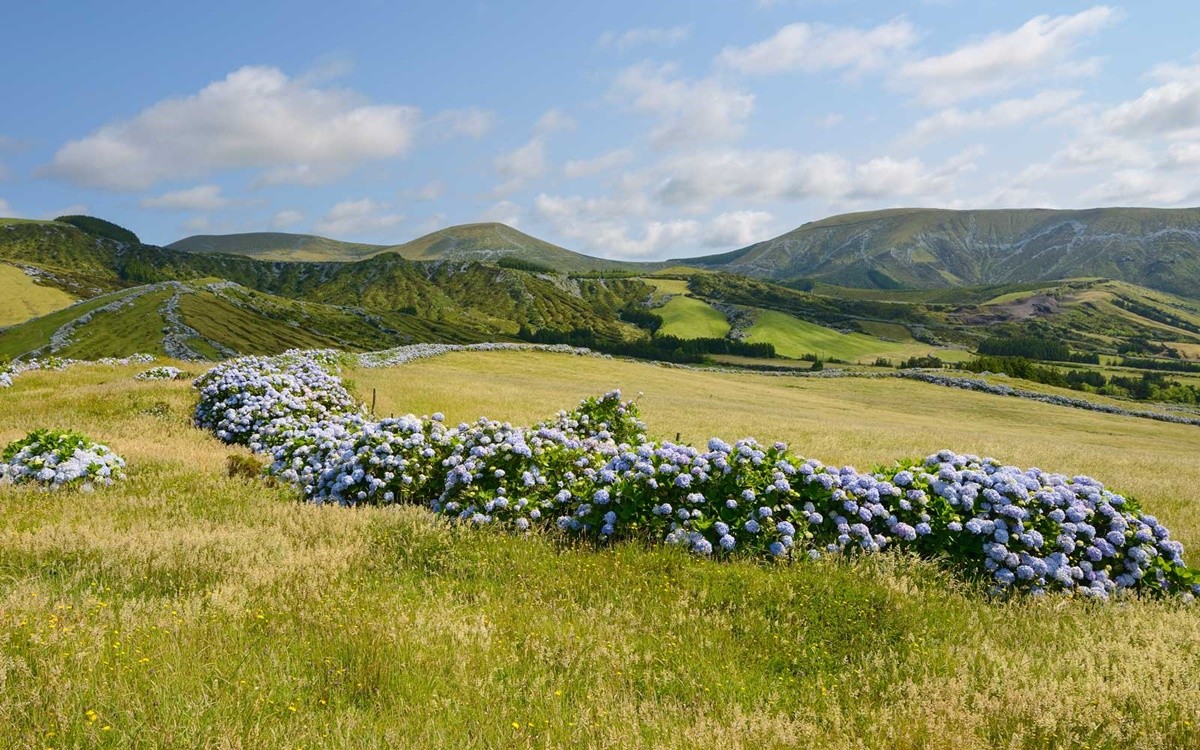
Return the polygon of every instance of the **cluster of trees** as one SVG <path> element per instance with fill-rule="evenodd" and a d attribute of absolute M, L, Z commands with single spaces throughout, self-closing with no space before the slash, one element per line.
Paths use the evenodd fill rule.
<path fill-rule="evenodd" d="M 591 329 L 579 328 L 569 331 L 558 331 L 546 328 L 534 330 L 522 325 L 516 337 L 530 343 L 561 344 L 582 347 L 609 354 L 677 363 L 701 363 L 710 355 L 721 354 L 761 358 L 774 358 L 776 354 L 773 344 L 751 343 L 721 338 L 682 339 L 674 336 L 657 336 L 635 341 L 618 341 L 599 336 Z"/>
<path fill-rule="evenodd" d="M 619 315 L 621 319 L 647 331 L 653 335 L 660 329 L 664 322 L 663 317 L 636 303 L 632 303 L 620 310 Z"/>
<path fill-rule="evenodd" d="M 1200 388 L 1167 379 L 1161 372 L 1148 372 L 1138 376 L 1117 376 L 1107 377 L 1099 371 L 1076 369 L 1064 370 L 1044 365 L 1019 357 L 1005 357 L 981 356 L 960 365 L 962 369 L 978 373 L 985 372 L 1000 373 L 1034 382 L 1104 395 L 1142 400 L 1194 404 L 1200 403 Z"/>
<path fill-rule="evenodd" d="M 554 269 L 544 264 L 514 256 L 505 256 L 496 261 L 496 265 L 502 268 L 524 271 L 534 273 L 554 273 Z"/>
<path fill-rule="evenodd" d="M 1023 358 L 1032 360 L 1070 362 L 1090 364 L 1099 364 L 1099 355 L 1095 353 L 1083 353 L 1071 351 L 1068 346 L 1060 341 L 1038 336 L 1006 336 L 987 338 L 980 342 L 978 349 L 980 355 Z"/>
<path fill-rule="evenodd" d="M 1151 320 L 1194 333 L 1200 333 L 1200 327 L 1195 324 L 1172 313 L 1140 302 L 1126 297 L 1119 297 L 1113 300 L 1113 304 L 1147 319 Z"/>
<path fill-rule="evenodd" d="M 140 239 L 135 233 L 111 222 L 93 217 L 81 215 L 66 215 L 55 218 L 56 222 L 72 225 L 90 235 L 109 239 L 128 244 L 140 244 Z"/>
<path fill-rule="evenodd" d="M 1158 370 L 1172 372 L 1200 373 L 1200 363 L 1177 360 L 1159 360 L 1125 356 L 1120 361 L 1121 366 L 1149 370 Z"/>
<path fill-rule="evenodd" d="M 1117 353 L 1122 354 L 1155 355 L 1173 358 L 1180 358 L 1178 351 L 1162 343 L 1149 340 L 1143 337 L 1133 337 L 1117 345 Z"/>

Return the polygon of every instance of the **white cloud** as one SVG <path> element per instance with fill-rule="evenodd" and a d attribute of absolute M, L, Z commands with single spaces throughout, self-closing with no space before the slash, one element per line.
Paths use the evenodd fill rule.
<path fill-rule="evenodd" d="M 548 224 L 559 234 L 612 257 L 634 258 L 655 256 L 686 243 L 694 242 L 700 231 L 700 224 L 693 220 L 642 220 L 635 223 L 633 219 L 643 213 L 644 207 L 635 199 L 619 198 L 585 198 L 581 196 L 555 196 L 541 194 L 536 197 L 531 213 L 537 221 Z"/>
<path fill-rule="evenodd" d="M 512 201 L 502 200 L 490 206 L 480 214 L 479 221 L 496 222 L 515 228 L 519 228 L 523 211 L 521 207 Z"/>
<path fill-rule="evenodd" d="M 610 93 L 611 97 L 641 112 L 658 118 L 661 124 L 651 135 L 652 145 L 661 149 L 694 143 L 736 139 L 742 134 L 745 122 L 754 107 L 754 95 L 734 88 L 713 77 L 694 80 L 678 79 L 676 66 L 643 63 L 625 69 L 617 76 Z"/>
<path fill-rule="evenodd" d="M 20 214 L 15 211 L 6 200 L 0 198 L 0 217 L 11 218 L 20 218 Z"/>
<path fill-rule="evenodd" d="M 626 165 L 633 161 L 635 155 L 632 149 L 626 148 L 620 148 L 589 159 L 572 160 L 565 163 L 563 167 L 563 175 L 570 179 L 578 179 L 598 175 Z"/>
<path fill-rule="evenodd" d="M 635 27 L 622 32 L 606 32 L 599 37 L 596 44 L 601 48 L 614 48 L 618 50 L 625 50 L 632 47 L 646 45 L 673 46 L 686 40 L 691 35 L 691 29 L 686 26 L 674 26 L 672 27 Z"/>
<path fill-rule="evenodd" d="M 352 92 L 331 88 L 320 88 L 270 67 L 243 67 L 191 96 L 162 100 L 126 121 L 111 123 L 83 138 L 61 146 L 45 173 L 82 185 L 119 190 L 143 190 L 161 181 L 203 176 L 224 169 L 270 169 L 268 182 L 282 182 L 290 176 L 309 182 L 330 179 L 366 162 L 403 156 L 410 150 L 419 121 L 419 110 L 406 106 L 369 104 Z"/>
<path fill-rule="evenodd" d="M 1115 205 L 1145 205 L 1172 206 L 1193 202 L 1200 194 L 1200 189 L 1192 179 L 1165 179 L 1161 172 L 1154 169 L 1127 169 L 1117 171 L 1102 182 L 1083 194 L 1083 199 L 1090 204 Z"/>
<path fill-rule="evenodd" d="M 438 213 L 429 216 L 416 227 L 417 236 L 423 236 L 434 232 L 447 226 L 447 214 Z"/>
<path fill-rule="evenodd" d="M 495 123 L 495 116 L 493 112 L 480 108 L 472 107 L 470 108 L 444 111 L 432 118 L 423 126 L 423 130 L 430 133 L 436 138 L 442 138 L 459 135 L 477 139 L 481 138 L 489 132 Z"/>
<path fill-rule="evenodd" d="M 915 89 L 922 100 L 932 104 L 946 104 L 1007 89 L 1022 83 L 1054 77 L 1075 77 L 1096 72 L 1096 60 L 1078 60 L 1074 55 L 1080 42 L 1115 22 L 1121 15 L 1117 9 L 1106 6 L 1095 6 L 1073 15 L 1037 16 L 1013 31 L 993 34 L 961 46 L 949 53 L 913 61 L 901 66 L 897 74 L 900 84 Z"/>
<path fill-rule="evenodd" d="M 220 186 L 208 184 L 181 190 L 168 192 L 157 196 L 147 196 L 140 201 L 140 207 L 150 209 L 193 211 L 207 211 L 216 210 L 230 205 L 231 201 L 223 196 Z"/>
<path fill-rule="evenodd" d="M 817 118 L 816 123 L 820 128 L 829 129 L 835 127 L 841 123 L 844 119 L 844 115 L 840 113 L 831 113 Z"/>
<path fill-rule="evenodd" d="M 194 233 L 206 232 L 212 228 L 212 224 L 208 216 L 204 215 L 198 215 L 187 218 L 180 226 L 185 232 Z"/>
<path fill-rule="evenodd" d="M 916 143 L 925 143 L 939 137 L 959 134 L 967 131 L 1006 128 L 1045 117 L 1061 111 L 1077 100 L 1082 93 L 1076 90 L 1052 90 L 1040 92 L 1031 97 L 1002 100 L 988 107 L 966 110 L 955 107 L 946 108 L 918 121 L 903 138 Z"/>
<path fill-rule="evenodd" d="M 882 68 L 899 53 L 910 47 L 917 39 L 916 30 L 906 19 L 898 18 L 870 29 L 803 23 L 794 23 L 783 27 L 771 37 L 746 47 L 726 47 L 717 58 L 718 64 L 746 74 L 767 74 L 797 71 L 812 73 L 837 70 L 858 73 Z"/>
<path fill-rule="evenodd" d="M 534 129 L 535 133 L 539 135 L 544 135 L 559 131 L 574 130 L 577 124 L 574 118 L 558 109 L 553 108 L 546 111 L 535 124 Z"/>
<path fill-rule="evenodd" d="M 430 202 L 439 199 L 445 192 L 446 187 L 444 182 L 438 180 L 434 180 L 424 185 L 413 194 L 414 199 L 423 202 Z"/>
<path fill-rule="evenodd" d="M 979 149 L 969 149 L 937 166 L 930 166 L 915 158 L 878 157 L 855 165 L 839 155 L 824 153 L 807 154 L 785 149 L 775 150 L 729 150 L 692 153 L 667 160 L 653 169 L 658 177 L 656 196 L 664 204 L 691 210 L 700 210 L 719 200 L 729 199 L 743 203 L 767 203 L 775 201 L 794 201 L 812 198 L 847 201 L 920 198 L 941 199 L 951 194 L 957 178 L 974 168 L 974 161 L 980 154 Z"/>
<path fill-rule="evenodd" d="M 277 229 L 283 229 L 291 227 L 305 220 L 305 214 L 296 210 L 287 209 L 276 212 L 272 219 L 272 226 Z"/>
<path fill-rule="evenodd" d="M 702 244 L 709 247 L 743 247 L 773 237 L 774 218 L 770 213 L 759 211 L 735 211 L 720 214 L 711 220 L 704 233 Z"/>
<path fill-rule="evenodd" d="M 338 203 L 317 223 L 315 228 L 318 233 L 335 237 L 372 234 L 395 227 L 406 218 L 401 214 L 392 212 L 389 205 L 365 198 L 358 200 L 349 200 Z"/>
<path fill-rule="evenodd" d="M 1147 89 L 1136 99 L 1119 104 L 1106 112 L 1101 121 L 1103 127 L 1110 132 L 1128 136 L 1147 137 L 1183 133 L 1194 136 L 1200 133 L 1200 65 L 1187 67 L 1162 66 L 1152 71 L 1152 76 L 1162 81 L 1159 85 Z"/>
<path fill-rule="evenodd" d="M 545 174 L 547 167 L 544 138 L 539 135 L 512 151 L 498 156 L 493 160 L 494 168 L 504 182 L 496 188 L 496 194 L 504 194 L 512 192 L 522 187 L 530 181 Z"/>
<path fill-rule="evenodd" d="M 44 219 L 52 219 L 59 216 L 82 215 L 89 215 L 89 207 L 84 204 L 70 204 L 52 213 L 46 215 Z"/>
<path fill-rule="evenodd" d="M 852 188 L 851 165 L 842 157 L 831 154 L 803 154 L 790 150 L 751 150 L 731 149 L 693 153 L 669 159 L 654 168 L 661 178 L 656 191 L 657 197 L 667 205 L 686 207 L 703 207 L 721 198 L 747 202 L 761 202 L 844 195 Z"/>
<path fill-rule="evenodd" d="M 494 189 L 494 193 L 499 196 L 506 195 L 522 188 L 529 182 L 546 174 L 549 168 L 546 153 L 546 143 L 549 135 L 555 132 L 574 129 L 577 125 L 574 119 L 557 109 L 550 109 L 543 113 L 534 125 L 532 138 L 520 147 L 497 156 L 493 160 L 493 168 L 504 181 Z"/>

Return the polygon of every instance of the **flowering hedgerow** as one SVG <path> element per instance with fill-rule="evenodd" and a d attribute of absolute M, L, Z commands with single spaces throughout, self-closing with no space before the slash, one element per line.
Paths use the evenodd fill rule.
<path fill-rule="evenodd" d="M 995 593 L 1063 591 L 1102 599 L 1121 591 L 1200 593 L 1200 574 L 1184 565 L 1182 546 L 1133 500 L 1111 492 L 1095 480 L 1016 468 L 948 451 L 864 474 L 849 467 L 835 468 L 795 455 L 781 442 L 765 447 L 749 437 L 731 445 L 714 437 L 705 448 L 648 440 L 636 406 L 615 391 L 589 400 L 543 424 L 521 427 L 485 419 L 451 428 L 439 414 L 373 421 L 365 418 L 335 375 L 301 352 L 278 358 L 246 358 L 221 365 L 196 381 L 201 393 L 196 422 L 226 440 L 273 453 L 270 473 L 300 487 L 309 501 L 348 504 L 417 503 L 464 522 L 502 526 L 520 532 L 549 527 L 599 541 L 636 538 L 678 545 L 704 556 L 758 555 L 779 559 L 862 554 L 892 549 L 944 560 L 960 571 L 986 580 Z"/>
<path fill-rule="evenodd" d="M 158 380 L 177 380 L 184 379 L 188 376 L 181 369 L 171 366 L 158 366 L 135 375 L 135 380 L 143 381 Z"/>
<path fill-rule="evenodd" d="M 225 442 L 247 445 L 257 451 L 265 450 L 277 442 L 279 434 L 327 419 L 349 415 L 358 410 L 354 400 L 342 385 L 340 379 L 326 369 L 327 365 L 311 357 L 286 354 L 278 358 L 250 357 L 231 360 L 211 369 L 194 382 L 201 395 L 194 416 L 197 426 L 212 431 Z"/>
<path fill-rule="evenodd" d="M 96 443 L 77 433 L 52 430 L 40 430 L 31 433 L 25 438 L 9 444 L 0 456 L 0 480 L 14 484 L 37 483 L 52 489 L 75 486 L 89 491 L 96 484 L 107 486 L 124 477 L 125 461 L 106 446 Z"/>

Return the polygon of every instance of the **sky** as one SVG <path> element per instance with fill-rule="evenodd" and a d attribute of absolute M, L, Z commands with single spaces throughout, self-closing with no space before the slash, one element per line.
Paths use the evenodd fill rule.
<path fill-rule="evenodd" d="M 0 216 L 43 218 L 82 212 L 115 221 L 159 245 L 193 234 L 269 231 L 312 233 L 353 241 L 396 244 L 453 224 L 496 220 L 580 252 L 614 258 L 646 260 L 714 253 L 745 246 L 835 213 L 901 206 L 968 208 L 1198 205 L 1200 196 L 1200 2 L 1152 0 L 1124 4 L 1000 1 L 715 0 L 571 2 L 273 2 L 144 3 L 112 2 L 15 3 L 5 9 L 0 57 L 6 105 L 0 110 Z"/>

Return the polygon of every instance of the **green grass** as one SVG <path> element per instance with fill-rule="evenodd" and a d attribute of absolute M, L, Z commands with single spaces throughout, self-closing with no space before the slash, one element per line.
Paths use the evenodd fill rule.
<path fill-rule="evenodd" d="M 664 322 L 658 331 L 659 335 L 670 335 L 685 339 L 704 338 L 723 338 L 729 333 L 730 326 L 724 315 L 707 303 L 695 298 L 678 295 L 668 300 L 662 307 L 655 308 L 654 312 L 662 317 Z M 663 283 L 657 280 L 653 283 Z"/>
<path fill-rule="evenodd" d="M 94 298 L 15 326 L 0 333 L 0 356 L 15 357 L 25 354 L 48 344 L 53 333 L 63 325 L 86 313 L 123 297 L 128 291 L 120 291 Z"/>
<path fill-rule="evenodd" d="M 1200 741 L 1200 608 L 1140 600 L 1106 606 L 1066 600 L 990 602 L 929 564 L 890 555 L 849 563 L 713 563 L 631 543 L 597 551 L 548 536 L 520 539 L 447 524 L 418 509 L 307 507 L 285 488 L 224 476 L 230 449 L 188 425 L 194 394 L 188 382 L 135 383 L 136 367 L 26 373 L 0 395 L 0 441 L 44 425 L 79 429 L 112 446 L 130 461 L 127 484 L 88 495 L 5 489 L 0 496 L 0 708 L 8 747 L 452 748 L 495 747 L 730 748 L 1195 747 Z M 674 370 L 623 361 L 534 354 L 456 354 L 395 369 L 348 372 L 361 394 L 377 387 L 382 408 L 529 421 L 612 386 L 638 391 L 653 431 L 699 439 L 712 434 L 790 439 L 803 453 L 865 465 L 949 445 L 1051 470 L 1088 472 L 1133 492 L 1189 545 L 1200 544 L 1200 513 L 1191 500 L 1199 478 L 1200 429 L 1083 412 L 900 381 L 817 381 Z"/>
<path fill-rule="evenodd" d="M 113 311 L 98 313 L 87 324 L 77 327 L 71 337 L 71 344 L 57 354 L 61 356 L 83 359 L 97 359 L 103 357 L 119 357 L 138 352 L 164 356 L 163 331 L 167 324 L 161 311 L 164 304 L 172 295 L 172 290 L 158 290 L 141 295 L 130 304 Z"/>
<path fill-rule="evenodd" d="M 59 289 L 39 284 L 20 269 L 0 262 L 0 327 L 12 326 L 68 306 L 74 302 L 75 298 Z"/>
<path fill-rule="evenodd" d="M 943 349 L 917 342 L 908 337 L 909 341 L 888 341 L 861 333 L 844 333 L 778 312 L 764 310 L 748 330 L 747 340 L 754 343 L 772 343 L 780 356 L 798 358 L 806 354 L 813 354 L 823 358 L 836 358 L 851 362 L 870 362 L 879 357 L 897 359 L 933 354 L 949 361 L 970 357 L 968 353 L 957 350 Z"/>

